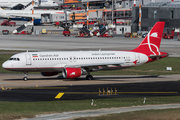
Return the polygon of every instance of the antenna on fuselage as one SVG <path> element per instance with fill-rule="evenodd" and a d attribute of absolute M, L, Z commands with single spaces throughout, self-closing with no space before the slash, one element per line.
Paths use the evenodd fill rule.
<path fill-rule="evenodd" d="M 28 52 L 28 51 L 29 50 L 25 51 Z"/>
<path fill-rule="evenodd" d="M 101 49 L 98 50 L 101 51 Z"/>

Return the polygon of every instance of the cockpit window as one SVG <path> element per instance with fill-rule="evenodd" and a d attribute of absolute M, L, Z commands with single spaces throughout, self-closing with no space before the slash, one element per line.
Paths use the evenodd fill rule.
<path fill-rule="evenodd" d="M 8 60 L 13 61 L 11 60 L 16 61 L 20 61 L 20 59 L 18 58 L 11 58 Z"/>
<path fill-rule="evenodd" d="M 13 58 L 8 59 L 11 60 L 13 60 Z"/>

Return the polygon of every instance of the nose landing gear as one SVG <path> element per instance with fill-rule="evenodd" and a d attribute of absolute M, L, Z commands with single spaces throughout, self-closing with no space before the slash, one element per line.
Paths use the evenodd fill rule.
<path fill-rule="evenodd" d="M 26 81 L 28 80 L 27 75 L 28 77 L 28 72 L 27 74 L 25 71 L 23 80 Z"/>

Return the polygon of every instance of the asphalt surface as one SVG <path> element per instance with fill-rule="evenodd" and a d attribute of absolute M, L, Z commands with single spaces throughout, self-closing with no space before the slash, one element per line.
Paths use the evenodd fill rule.
<path fill-rule="evenodd" d="M 54 86 L 44 87 L 18 88 L 13 88 L 10 90 L 6 90 L 0 91 L 0 100 L 7 101 L 18 101 L 23 102 L 42 101 L 63 100 L 75 100 L 90 99 L 111 98 L 120 98 L 145 97 L 166 96 L 178 96 L 180 95 L 180 91 L 179 86 L 180 86 L 180 82 L 174 82 L 162 82 L 142 83 L 134 83 L 118 84 L 98 85 L 85 85 L 65 86 Z M 60 93 L 64 93 L 64 95 L 60 98 L 54 98 Z M 111 93 L 111 89 L 113 90 L 112 95 Z M 109 91 L 109 93 L 107 93 L 107 88 Z M 103 94 L 103 90 L 104 88 L 104 92 Z M 100 90 L 101 92 L 98 91 Z M 116 92 L 114 91 L 117 90 Z"/>
<path fill-rule="evenodd" d="M 91 81 L 86 80 L 82 77 L 76 80 L 68 80 L 60 78 L 38 78 L 37 79 L 38 75 L 34 75 L 33 78 L 29 79 L 28 81 L 24 81 L 20 79 L 9 79 L 5 78 L 0 81 L 1 85 L 0 96 L 0 100 L 7 101 L 21 101 L 25 102 L 34 101 L 41 101 L 64 100 L 72 100 L 89 99 L 112 98 L 136 97 L 167 96 L 176 96 L 180 95 L 180 88 L 179 90 L 180 83 L 179 81 L 180 75 L 155 76 L 138 76 L 140 75 L 132 76 L 94 76 L 95 79 Z M 54 98 L 60 93 L 65 93 L 61 98 Z M 13 74 L 9 76 L 13 77 Z M 8 76 L 8 74 L 5 75 Z"/>

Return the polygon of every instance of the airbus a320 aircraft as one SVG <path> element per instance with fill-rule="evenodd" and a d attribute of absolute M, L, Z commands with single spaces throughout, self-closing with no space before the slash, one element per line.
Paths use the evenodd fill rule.
<path fill-rule="evenodd" d="M 19 10 L 25 9 L 23 8 L 25 7 L 29 4 L 31 4 L 29 3 L 33 1 L 31 0 L 0 0 L 0 7 L 5 8 L 9 8 Z M 34 7 L 44 7 L 48 8 L 52 7 L 50 8 L 56 7 L 59 5 L 52 0 L 34 0 Z"/>
<path fill-rule="evenodd" d="M 8 18 L 14 20 L 21 20 L 28 21 L 32 19 L 33 16 L 34 18 L 34 24 L 42 24 L 41 21 L 41 14 L 65 14 L 64 11 L 65 10 L 35 10 L 33 15 L 31 10 L 2 10 L 4 9 L 0 8 L 0 18 L 4 18 L 6 19 Z M 67 11 L 67 14 L 69 14 L 72 12 Z"/>
<path fill-rule="evenodd" d="M 165 22 L 157 22 L 145 38 L 138 47 L 133 50 L 125 51 L 118 51 L 120 50 L 112 51 L 66 51 L 58 52 L 60 51 L 54 52 L 25 52 L 13 55 L 10 59 L 3 63 L 2 67 L 5 69 L 13 71 L 23 72 L 25 73 L 25 77 L 23 78 L 26 82 L 27 78 L 27 73 L 30 72 L 40 72 L 44 76 L 51 76 L 56 75 L 61 72 L 62 72 L 64 78 L 72 79 L 73 78 L 77 78 L 83 75 L 87 74 L 86 79 L 91 80 L 93 79 L 93 76 L 89 73 L 93 71 L 104 70 L 111 70 L 120 69 L 137 66 L 140 65 L 160 59 L 168 56 L 168 53 L 162 52 L 159 51 L 161 40 Z"/>

